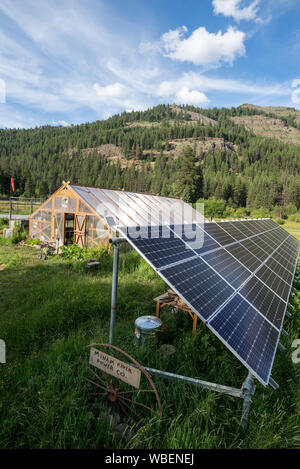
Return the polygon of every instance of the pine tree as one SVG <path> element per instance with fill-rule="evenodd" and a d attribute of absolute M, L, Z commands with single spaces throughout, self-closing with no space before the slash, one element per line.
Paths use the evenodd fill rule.
<path fill-rule="evenodd" d="M 192 148 L 189 146 L 184 149 L 180 159 L 180 165 L 179 170 L 176 175 L 175 189 L 177 196 L 182 197 L 186 202 L 193 203 L 203 196 L 203 178 L 202 169 L 200 165 L 195 165 L 195 154 Z"/>

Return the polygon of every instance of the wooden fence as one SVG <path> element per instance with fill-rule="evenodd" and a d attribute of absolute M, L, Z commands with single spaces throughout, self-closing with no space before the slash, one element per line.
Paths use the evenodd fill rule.
<path fill-rule="evenodd" d="M 12 215 L 16 214 L 25 215 L 29 215 L 35 211 L 43 202 L 43 199 L 25 198 L 9 197 L 11 198 L 0 198 L 0 214 L 7 214 L 9 218 Z"/>

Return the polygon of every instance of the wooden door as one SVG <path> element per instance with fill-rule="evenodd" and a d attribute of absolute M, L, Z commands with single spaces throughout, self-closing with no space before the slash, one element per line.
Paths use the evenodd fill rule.
<path fill-rule="evenodd" d="M 78 244 L 79 246 L 83 248 L 85 247 L 86 237 L 86 222 L 87 216 L 79 215 L 75 215 L 74 234 L 74 244 Z"/>

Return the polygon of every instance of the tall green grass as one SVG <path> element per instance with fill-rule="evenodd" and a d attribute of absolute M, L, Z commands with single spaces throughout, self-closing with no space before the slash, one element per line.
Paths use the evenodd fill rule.
<path fill-rule="evenodd" d="M 116 434 L 109 424 L 105 404 L 101 397 L 92 397 L 93 390 L 77 373 L 76 363 L 85 346 L 93 342 L 107 343 L 109 330 L 112 264 L 112 256 L 102 258 L 99 272 L 91 273 L 86 270 L 84 261 L 76 261 L 55 256 L 45 261 L 36 259 L 38 250 L 28 247 L 0 245 L 0 264 L 8 265 L 0 274 L 0 337 L 7 342 L 7 365 L 0 365 L 0 448 L 7 448 L 224 448 L 290 448 L 300 446 L 300 365 L 291 363 L 292 341 L 300 336 L 300 309 L 299 292 L 290 299 L 294 309 L 292 318 L 286 319 L 284 327 L 290 334 L 281 340 L 288 350 L 277 354 L 272 374 L 281 387 L 276 391 L 262 386 L 258 383 L 252 406 L 248 433 L 243 433 L 239 424 L 242 402 L 238 399 L 155 377 L 155 382 L 162 402 L 163 417 L 147 415 L 143 422 L 134 426 L 129 439 Z M 192 324 L 188 315 L 177 314 L 174 319 L 164 317 L 164 324 L 169 327 L 159 334 L 157 348 L 137 349 L 134 333 L 134 321 L 139 315 L 155 313 L 154 297 L 166 291 L 167 286 L 133 250 L 120 255 L 120 265 L 116 335 L 116 344 L 147 366 L 237 387 L 241 385 L 247 374 L 246 369 L 239 362 L 202 323 L 198 326 L 197 335 L 192 336 Z M 164 343 L 174 344 L 176 354 L 166 357 L 158 348 Z"/>

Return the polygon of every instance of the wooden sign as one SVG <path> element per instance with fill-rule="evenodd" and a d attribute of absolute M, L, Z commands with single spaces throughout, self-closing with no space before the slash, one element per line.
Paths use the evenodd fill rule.
<path fill-rule="evenodd" d="M 111 356 L 106 354 L 98 349 L 92 347 L 90 350 L 90 358 L 89 363 L 94 366 L 103 371 L 115 377 L 120 379 L 138 389 L 140 385 L 141 374 L 141 370 L 138 369 Z"/>

